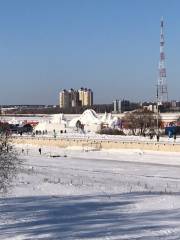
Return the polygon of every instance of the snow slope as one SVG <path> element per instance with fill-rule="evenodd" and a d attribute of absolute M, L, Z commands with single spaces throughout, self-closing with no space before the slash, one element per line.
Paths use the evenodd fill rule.
<path fill-rule="evenodd" d="M 38 155 L 38 146 L 25 146 L 19 145 L 19 152 L 24 146 L 25 152 L 20 156 L 25 160 L 24 167 L 14 183 L 11 190 L 7 195 L 0 198 L 0 239 L 5 240 L 11 240 L 40 239 L 46 240 L 73 239 L 103 240 L 136 239 L 163 239 L 167 240 L 180 239 L 180 154 L 148 152 L 143 152 L 139 150 L 125 151 L 114 151 L 116 150 L 84 152 L 80 149 L 70 148 L 65 149 L 53 148 L 42 148 L 42 155 Z"/>

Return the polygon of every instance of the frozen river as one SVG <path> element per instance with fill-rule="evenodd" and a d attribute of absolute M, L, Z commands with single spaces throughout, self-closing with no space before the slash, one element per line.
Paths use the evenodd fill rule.
<path fill-rule="evenodd" d="M 51 148 L 43 148 L 42 155 L 38 155 L 38 147 L 30 147 L 28 152 L 20 156 L 25 160 L 23 169 L 14 183 L 14 186 L 8 194 L 0 199 L 0 239 L 16 240 L 35 239 L 84 239 L 94 240 L 111 239 L 167 239 L 171 240 L 176 239 L 180 239 L 180 154 L 145 152 L 134 150 L 126 152 L 125 150 L 117 151 L 82 152 L 81 150 Z"/>

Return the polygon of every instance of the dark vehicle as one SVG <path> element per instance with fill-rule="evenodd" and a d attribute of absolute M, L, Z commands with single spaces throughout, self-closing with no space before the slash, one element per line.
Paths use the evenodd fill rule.
<path fill-rule="evenodd" d="M 18 133 L 22 133 L 20 134 L 25 133 L 32 133 L 33 132 L 33 128 L 30 124 L 26 124 L 22 126 L 18 126 Z"/>
<path fill-rule="evenodd" d="M 16 124 L 9 124 L 9 129 L 11 133 L 17 134 L 28 133 L 32 133 L 33 129 L 33 127 L 29 124 L 22 125 Z"/>
<path fill-rule="evenodd" d="M 18 133 L 18 130 L 19 124 L 9 124 L 9 129 L 11 133 Z"/>

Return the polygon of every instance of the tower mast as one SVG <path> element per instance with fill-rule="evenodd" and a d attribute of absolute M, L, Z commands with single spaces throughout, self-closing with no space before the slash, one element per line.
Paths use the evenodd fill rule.
<path fill-rule="evenodd" d="M 165 61 L 164 44 L 165 44 L 164 37 L 164 24 L 163 17 L 161 18 L 160 27 L 160 57 L 158 70 L 159 70 L 158 78 L 157 89 L 157 101 L 158 105 L 162 105 L 163 103 L 168 101 L 168 93 L 166 79 L 166 72 Z"/>

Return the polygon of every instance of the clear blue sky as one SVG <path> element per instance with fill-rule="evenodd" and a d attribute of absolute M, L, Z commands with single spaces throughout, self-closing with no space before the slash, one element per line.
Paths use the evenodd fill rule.
<path fill-rule="evenodd" d="M 0 79 L 1 83 L 0 92 L 0 104 L 58 104 L 58 92 L 64 88 L 73 88 L 77 89 L 82 86 L 90 88 L 94 91 L 95 103 L 111 103 L 113 99 L 129 99 L 133 101 L 154 100 L 158 69 L 160 20 L 163 15 L 165 23 L 165 46 L 168 90 L 170 99 L 180 100 L 179 88 L 180 68 L 180 0 L 174 0 L 0 0 Z"/>

